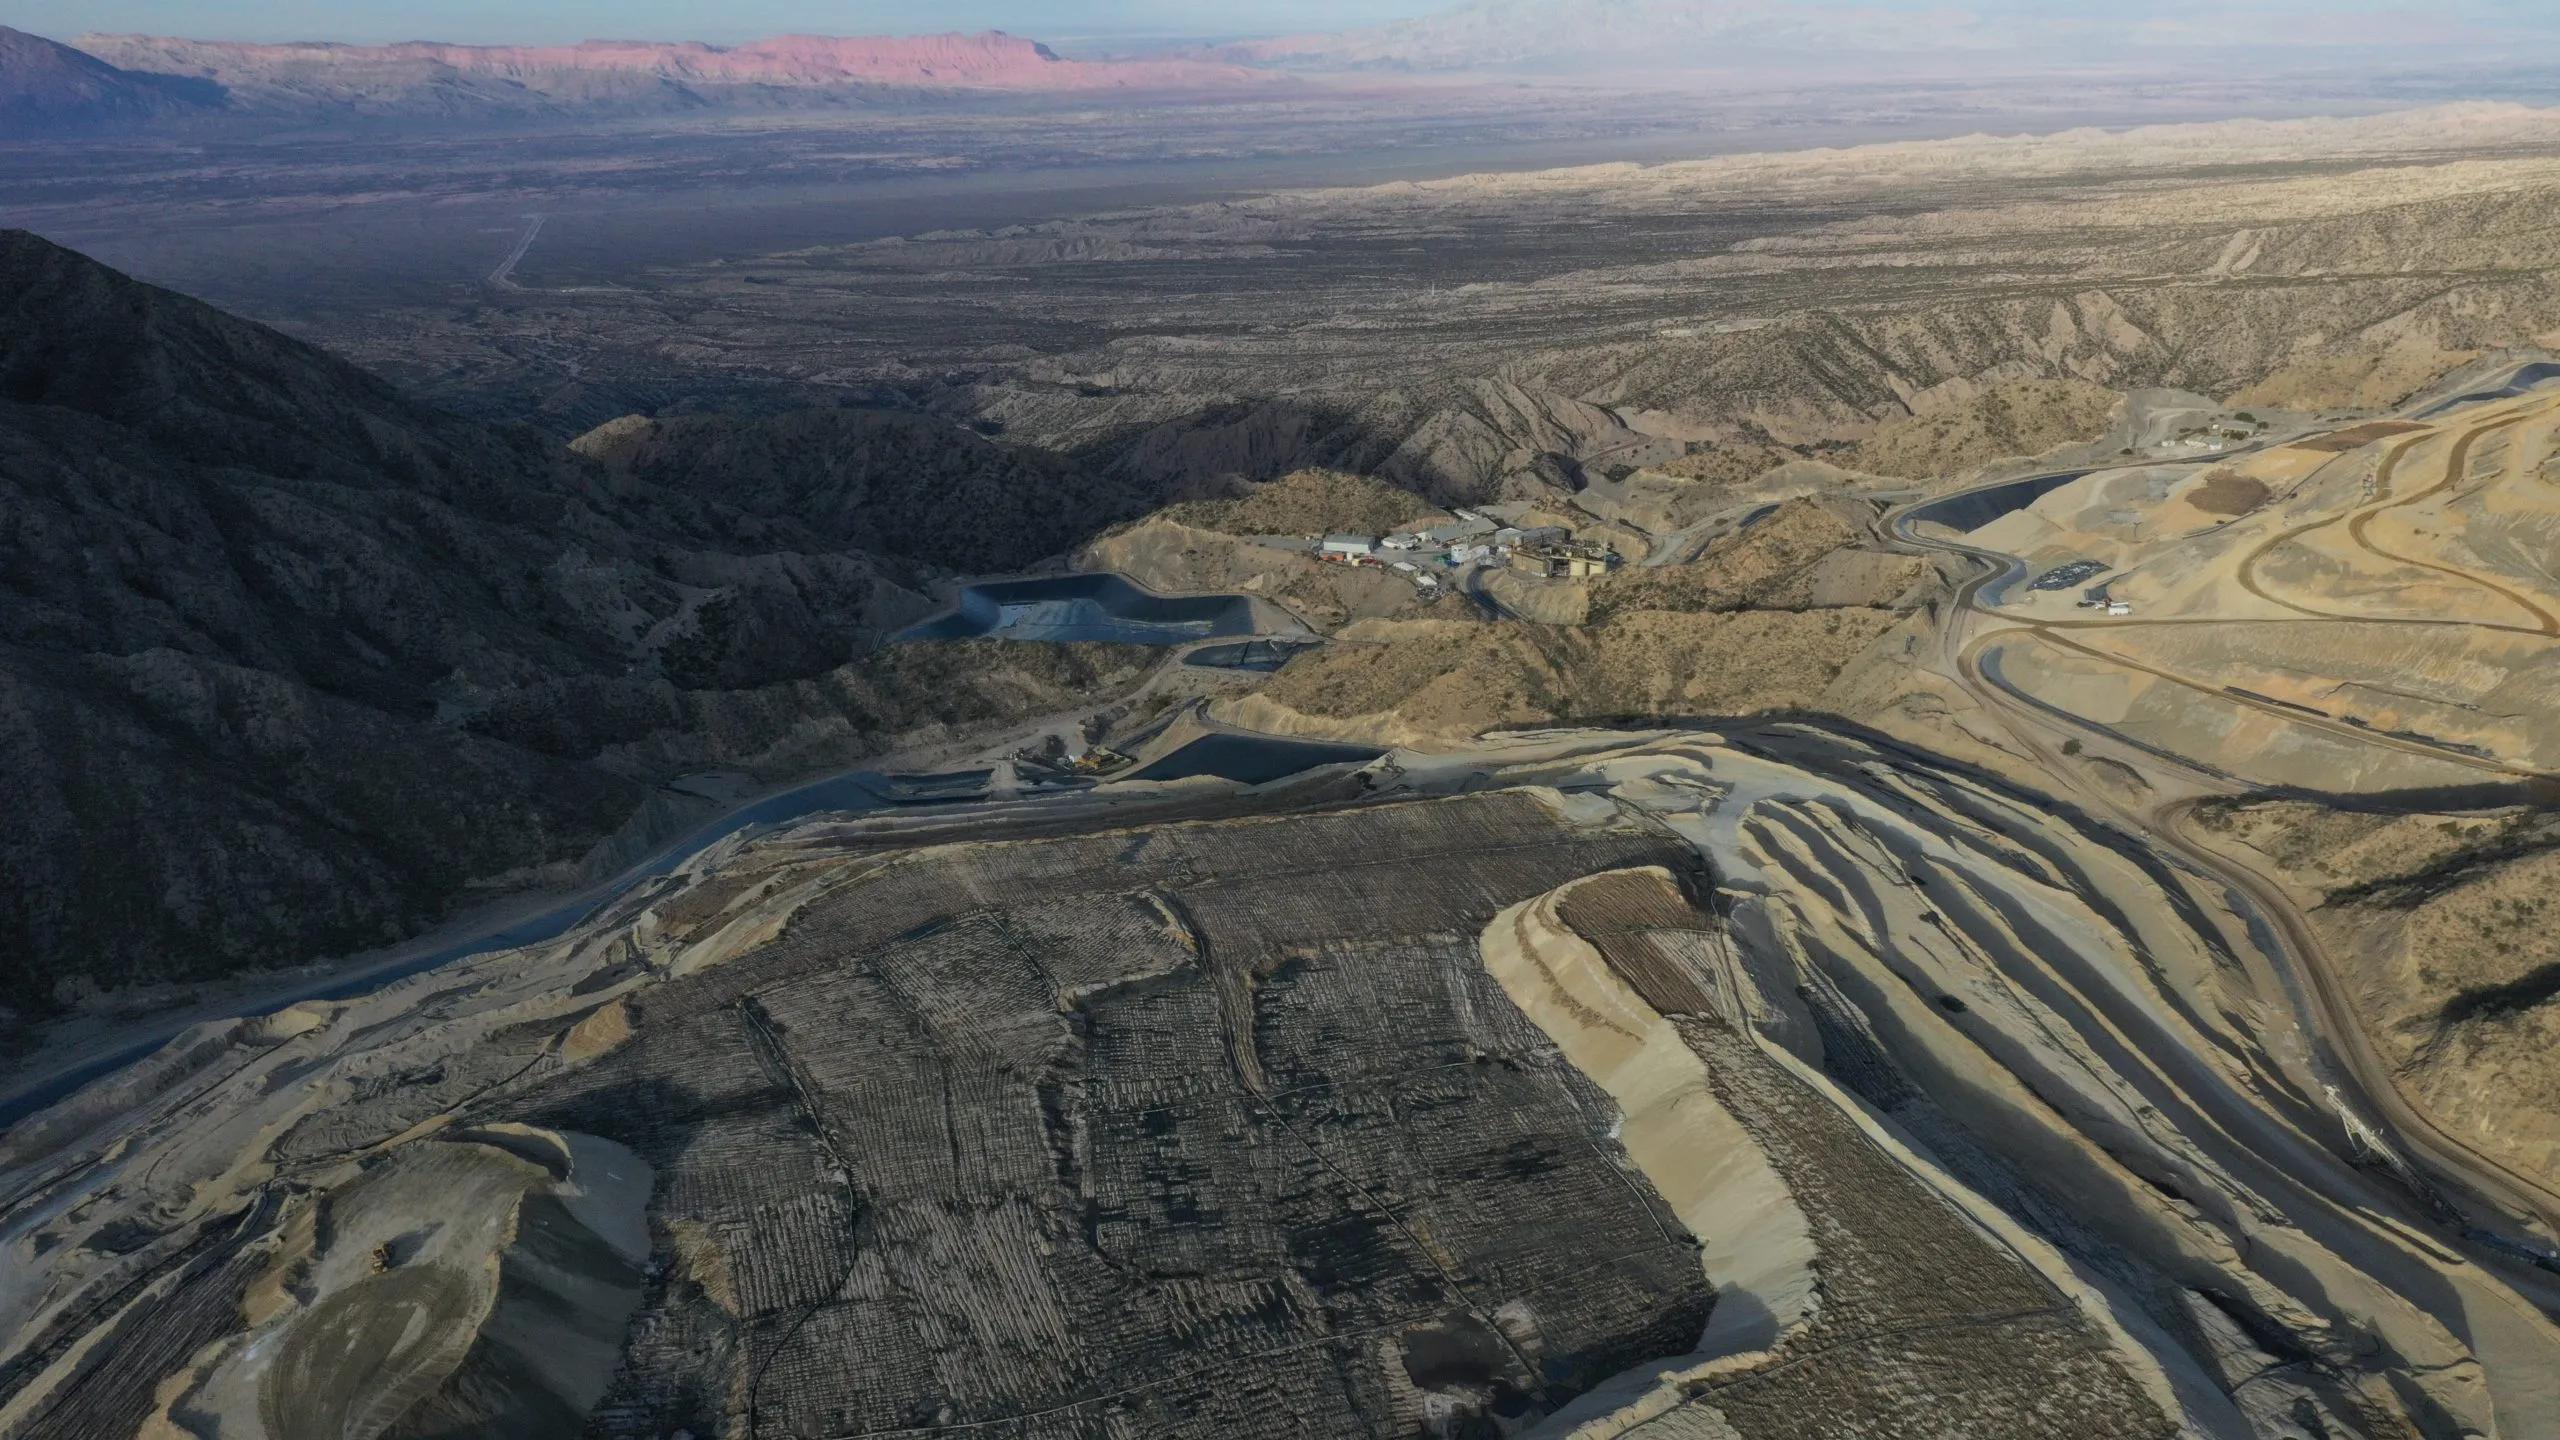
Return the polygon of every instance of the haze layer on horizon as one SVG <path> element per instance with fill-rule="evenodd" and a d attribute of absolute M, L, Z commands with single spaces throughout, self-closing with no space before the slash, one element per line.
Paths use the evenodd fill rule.
<path fill-rule="evenodd" d="M 1448 0 L 1073 0 L 969 0 L 957 5 L 926 0 L 741 0 L 710 10 L 677 0 L 552 0 L 510 5 L 481 0 L 409 0 L 374 6 L 350 6 L 328 0 L 8 0 L 0 5 L 0 23 L 61 38 L 85 32 L 162 34 L 260 41 L 317 40 L 371 45 L 416 39 L 499 44 L 557 44 L 596 37 L 733 43 L 787 33 L 847 35 L 1003 30 L 1039 39 L 1093 35 L 1209 37 L 1369 25 L 1444 9 Z"/>
<path fill-rule="evenodd" d="M 530 5 L 481 0 L 412 0 L 358 8 L 326 0 L 0 0 L 0 23 L 50 36 L 130 32 L 258 41 L 311 40 L 372 44 L 414 39 L 493 44 L 554 44 L 596 38 L 737 42 L 785 33 L 892 34 L 1001 29 L 1039 39 L 1120 36 L 1211 38 L 1342 29 L 1418 17 L 1453 8 L 1454 0 L 1034 0 L 972 0 L 956 5 L 917 0 L 735 0 L 712 13 L 678 0 L 542 0 Z M 2560 37 L 2560 18 L 2544 0 L 2449 0 L 2423 8 L 2382 0 L 2339 4 L 2308 0 L 2127 0 L 2095 17 L 2081 0 L 1984 0 L 1954 7 L 1942 0 L 1865 0 L 1852 8 L 1887 17 L 1941 17 L 1950 25 L 1998 30 L 2000 24 L 2094 26 L 2157 43 L 2211 44 L 2234 37 L 2293 34 L 2319 45 L 2492 42 L 2501 36 Z M 1737 11 L 1785 11 L 1787 5 L 1738 3 Z"/>

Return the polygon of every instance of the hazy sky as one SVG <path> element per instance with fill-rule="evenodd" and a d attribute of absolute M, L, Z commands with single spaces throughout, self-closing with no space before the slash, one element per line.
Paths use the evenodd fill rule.
<path fill-rule="evenodd" d="M 380 41 L 425 38 L 470 42 L 558 42 L 589 38 L 697 39 L 724 43 L 790 32 L 839 34 L 904 33 L 1001 28 L 1042 40 L 1114 35 L 1216 37 L 1344 27 L 1452 8 L 1458 0 L 725 0 L 710 6 L 695 0 L 0 0 L 0 22 L 62 39 L 90 30 L 135 31 L 208 38 Z M 2551 35 L 2560 0 L 1829 0 L 1810 9 L 1872 8 L 1970 15 L 1997 25 L 2010 16 L 2147 27 L 2156 38 L 2189 31 L 2205 38 L 2236 24 L 2261 35 L 2309 40 L 2425 41 L 2504 34 Z M 1558 6 L 1611 0 L 1550 0 Z"/>
<path fill-rule="evenodd" d="M 913 33 L 999 28 L 1036 38 L 1119 32 L 1210 36 L 1333 28 L 1447 9 L 1455 0 L 727 0 L 709 7 L 694 0 L 288 0 L 0 0 L 0 23 L 62 39 L 86 31 L 139 31 L 201 38 L 387 40 L 421 38 L 488 42 L 551 42 L 600 37 L 733 41 L 791 32 L 838 34 Z"/>

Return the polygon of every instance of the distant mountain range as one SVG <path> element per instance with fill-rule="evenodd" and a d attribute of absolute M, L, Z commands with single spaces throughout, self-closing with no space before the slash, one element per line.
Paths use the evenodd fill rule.
<path fill-rule="evenodd" d="M 1775 60 L 1836 67 L 1838 79 L 1895 70 L 1959 71 L 1967 61 L 1991 57 L 2108 62 L 2143 53 L 2158 55 L 2261 46 L 2327 51 L 2356 46 L 2401 51 L 2481 41 L 2481 33 L 2455 15 L 2341 14 L 2309 27 L 2273 6 L 2232 5 L 2204 11 L 2131 1 L 2113 6 L 1984 9 L 1957 5 L 1917 8 L 1763 0 L 1470 0 L 1449 10 L 1372 27 L 1247 41 L 1195 52 L 1205 58 L 1257 66 L 1323 71 L 1611 71 L 1623 74 L 1716 70 L 1742 72 Z M 2552 39 L 2548 22 L 2518 18 L 2499 27 L 2503 41 Z"/>
<path fill-rule="evenodd" d="M 57 131 L 125 127 L 204 112 L 211 102 L 200 86 L 169 77 L 131 73 L 69 46 L 0 26 L 0 137 L 39 135 Z"/>
<path fill-rule="evenodd" d="M 309 121 L 365 117 L 469 120 L 716 110 L 851 107 L 940 94 L 1143 93 L 1219 92 L 1286 82 L 1238 63 L 1206 58 L 1067 60 L 1035 41 L 998 32 L 907 37 L 787 36 L 731 47 L 685 42 L 592 41 L 560 47 L 484 46 L 416 42 L 382 46 L 212 41 L 133 35 L 83 35 L 67 45 L 0 26 L 0 138 L 234 116 Z"/>
<path fill-rule="evenodd" d="M 240 119 L 309 124 L 351 119 L 480 122 L 766 110 L 859 109 L 969 96 L 1228 95 L 1291 83 L 1292 74 L 1547 74 L 1641 83 L 1649 76 L 1787 77 L 1793 82 L 1976 77 L 2077 64 L 2191 67 L 2200 55 L 2269 58 L 2491 54 L 2508 61 L 2560 41 L 2552 20 L 2512 15 L 2496 22 L 2376 11 L 2338 15 L 2306 28 L 2269 3 L 2200 11 L 2153 2 L 2071 11 L 1734 0 L 1469 0 L 1443 12 L 1364 28 L 1274 37 L 1103 59 L 1070 59 L 1035 41 L 999 32 L 898 37 L 785 36 L 742 44 L 601 40 L 565 45 L 260 43 L 88 33 L 64 44 L 0 26 L 0 139 Z"/>
<path fill-rule="evenodd" d="M 1361 29 L 1285 36 L 1221 46 L 1209 53 L 1219 59 L 1252 65 L 1316 69 L 1449 71 L 1514 68 L 1564 68 L 1602 64 L 1645 69 L 1706 68 L 1744 53 L 1830 54 L 1988 49 L 2014 45 L 2021 38 L 2016 24 L 1992 28 L 1977 14 L 1759 2 L 1755 0 L 1475 0 L 1447 11 Z"/>

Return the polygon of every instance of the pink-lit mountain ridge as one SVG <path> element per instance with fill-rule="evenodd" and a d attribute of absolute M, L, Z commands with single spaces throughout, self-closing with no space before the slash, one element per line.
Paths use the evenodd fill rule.
<path fill-rule="evenodd" d="M 562 46 L 488 46 L 417 42 L 378 46 L 217 41 L 134 35 L 83 35 L 66 47 L 25 35 L 32 54 L 51 63 L 26 67 L 33 79 L 77 69 L 87 90 L 185 95 L 193 112 L 299 119 L 346 117 L 468 118 L 866 105 L 941 94 L 1066 94 L 1218 92 L 1279 82 L 1241 65 L 1205 59 L 1070 60 L 1029 39 L 992 32 L 908 37 L 785 36 L 729 47 L 701 43 L 600 40 Z M 8 73 L 0 73 L 0 113 L 17 116 L 20 130 L 39 134 L 50 117 L 73 117 L 59 82 L 12 110 Z M 160 120 L 170 107 L 137 103 L 102 112 L 90 103 L 80 119 L 110 121 Z"/>

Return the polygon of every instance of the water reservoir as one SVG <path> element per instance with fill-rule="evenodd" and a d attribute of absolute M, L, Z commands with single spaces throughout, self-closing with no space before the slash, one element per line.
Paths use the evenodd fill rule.
<path fill-rule="evenodd" d="M 981 637 L 1054 642 L 1109 642 L 1170 646 L 1203 639 L 1254 634 L 1259 627 L 1252 601 L 1237 595 L 1169 597 L 1152 594 L 1114 573 L 1102 572 L 972 584 L 961 588 L 955 610 L 905 630 L 893 638 L 900 641 Z"/>

